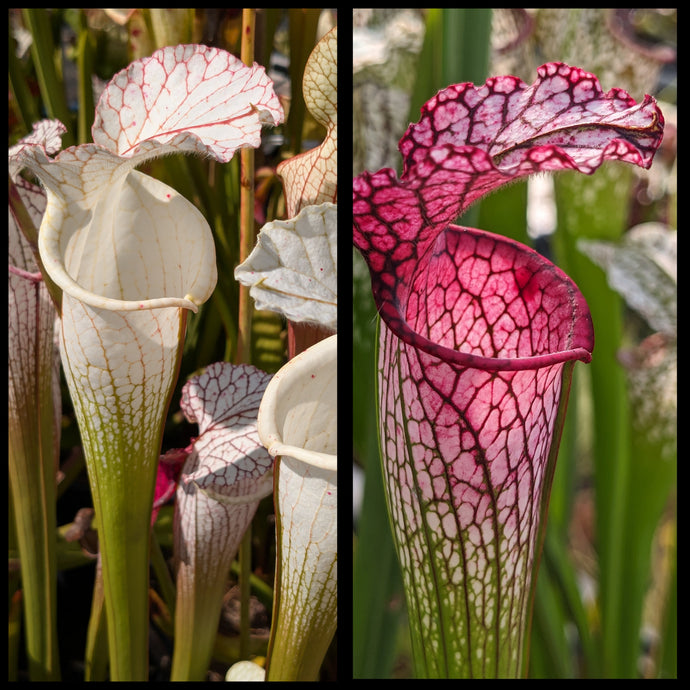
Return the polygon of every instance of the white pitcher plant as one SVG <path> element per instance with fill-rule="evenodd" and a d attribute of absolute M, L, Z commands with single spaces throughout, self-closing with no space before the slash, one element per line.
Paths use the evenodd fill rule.
<path fill-rule="evenodd" d="M 315 344 L 289 361 L 273 378 L 268 385 L 259 410 L 258 432 L 262 442 L 276 460 L 276 508 L 278 551 L 276 598 L 268 655 L 267 679 L 318 680 L 318 673 L 337 626 L 337 336 L 333 335 Z"/>
<path fill-rule="evenodd" d="M 56 311 L 34 255 L 36 236 L 30 232 L 27 238 L 20 229 L 20 223 L 36 232 L 45 208 L 45 193 L 41 188 L 20 177 L 12 164 L 25 144 L 38 141 L 49 147 L 59 148 L 59 133 L 53 128 L 38 126 L 9 153 L 11 179 L 8 247 L 9 251 L 8 368 L 8 431 L 10 498 L 17 535 L 17 547 L 21 564 L 29 672 L 32 679 L 56 680 L 60 677 L 58 660 L 57 627 L 55 527 L 56 477 L 59 449 L 61 404 L 58 373 L 59 359 L 54 339 Z"/>
<path fill-rule="evenodd" d="M 257 414 L 260 402 L 271 376 L 250 365 L 219 362 L 208 366 L 203 373 L 190 379 L 183 388 L 181 406 L 187 420 L 198 423 L 200 432 L 184 465 L 176 493 L 174 535 L 177 572 L 177 601 L 175 609 L 175 642 L 170 680 L 203 680 L 209 665 L 217 632 L 227 575 L 261 499 L 273 491 L 273 460 L 259 442 L 257 430 Z"/>
<path fill-rule="evenodd" d="M 306 63 L 303 80 L 304 103 L 316 121 L 325 127 L 326 133 L 322 142 L 312 149 L 283 161 L 276 169 L 283 179 L 288 220 L 268 223 L 261 229 L 255 250 L 235 271 L 235 278 L 249 288 L 258 308 L 282 313 L 288 320 L 290 357 L 336 331 L 337 315 L 337 275 L 335 269 L 337 178 L 337 27 L 333 27 L 317 44 Z"/>
<path fill-rule="evenodd" d="M 291 330 L 290 359 L 268 385 L 259 410 L 258 430 L 261 441 L 276 460 L 274 498 L 276 512 L 278 557 L 273 615 L 266 670 L 266 680 L 315 680 L 337 627 L 337 334 L 337 186 L 337 28 L 333 28 L 317 44 L 306 65 L 303 86 L 305 103 L 316 119 L 326 127 L 326 135 L 319 147 L 283 162 L 278 170 L 284 180 L 289 220 L 272 222 L 263 227 L 254 250 L 235 271 L 236 279 L 249 287 L 258 307 L 285 314 Z"/>
<path fill-rule="evenodd" d="M 282 123 L 284 113 L 263 66 L 249 67 L 226 51 L 198 45 L 179 45 L 158 50 L 150 57 L 135 61 L 111 80 L 99 100 L 92 132 L 94 143 L 70 148 L 51 159 L 41 144 L 24 145 L 16 165 L 30 169 L 46 187 L 47 205 L 37 240 L 45 271 L 62 291 L 60 342 L 63 367 L 80 429 L 99 527 L 112 680 L 147 679 L 149 522 L 163 425 L 177 375 L 188 310 L 194 312 L 212 294 L 217 278 L 213 238 L 208 224 L 197 208 L 173 189 L 135 169 L 154 157 L 180 152 L 202 154 L 227 163 L 239 148 L 259 146 L 262 125 Z"/>

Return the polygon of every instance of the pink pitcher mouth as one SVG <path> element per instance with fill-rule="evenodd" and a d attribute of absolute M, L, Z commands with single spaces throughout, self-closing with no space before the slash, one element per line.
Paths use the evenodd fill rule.
<path fill-rule="evenodd" d="M 448 363 L 493 371 L 507 371 L 535 369 L 572 360 L 591 361 L 594 339 L 592 320 L 584 297 L 570 278 L 560 269 L 535 251 L 510 239 L 480 230 L 450 225 L 440 234 L 434 246 L 419 260 L 409 287 L 400 283 L 389 286 L 377 276 L 372 274 L 376 301 L 381 316 L 392 331 L 404 342 Z"/>

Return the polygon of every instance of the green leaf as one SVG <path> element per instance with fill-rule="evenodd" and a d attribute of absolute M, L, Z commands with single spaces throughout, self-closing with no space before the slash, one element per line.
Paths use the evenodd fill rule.
<path fill-rule="evenodd" d="M 68 130 L 63 137 L 63 143 L 65 147 L 74 144 L 74 134 L 71 127 L 73 119 L 68 109 L 63 80 L 56 67 L 56 56 L 60 55 L 59 50 L 55 47 L 51 23 L 51 10 L 38 8 L 22 9 L 24 20 L 32 36 L 31 51 L 41 94 L 48 116 L 58 120 L 67 126 Z"/>

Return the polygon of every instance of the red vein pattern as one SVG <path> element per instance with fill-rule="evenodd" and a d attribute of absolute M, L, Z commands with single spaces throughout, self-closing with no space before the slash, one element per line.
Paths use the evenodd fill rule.
<path fill-rule="evenodd" d="M 519 674 L 528 589 L 549 462 L 554 460 L 558 444 L 561 395 L 567 396 L 572 365 L 561 362 L 530 369 L 491 370 L 481 365 L 492 351 L 523 353 L 557 344 L 558 332 L 567 337 L 578 325 L 568 307 L 547 299 L 549 291 L 556 294 L 577 290 L 566 278 L 566 286 L 529 278 L 534 285 L 523 299 L 518 292 L 520 269 L 495 272 L 475 269 L 467 274 L 487 291 L 474 296 L 454 282 L 443 292 L 436 280 L 420 287 L 411 303 L 425 302 L 428 309 L 419 309 L 419 326 L 438 298 L 456 295 L 457 323 L 453 318 L 454 309 L 446 310 L 448 327 L 444 334 L 443 318 L 424 326 L 442 339 L 457 337 L 474 343 L 483 354 L 474 366 L 449 362 L 403 341 L 382 320 L 379 347 L 379 375 L 380 425 L 387 489 L 407 591 L 410 614 L 428 637 L 415 652 L 432 676 L 511 676 Z M 480 236 L 498 255 L 511 243 L 486 233 Z M 454 257 L 462 265 L 473 258 L 470 252 L 477 241 L 472 234 L 465 260 Z M 555 269 L 542 259 L 549 282 Z M 579 315 L 591 335 L 588 311 Z M 438 663 L 440 650 L 445 649 L 445 666 Z M 515 261 L 521 258 L 518 247 L 514 247 Z M 468 230 L 457 228 L 457 235 L 466 235 Z M 481 659 L 476 662 L 476 649 L 481 648 Z"/>
<path fill-rule="evenodd" d="M 620 89 L 603 92 L 595 76 L 558 62 L 541 66 L 535 83 L 529 86 L 514 77 L 494 77 L 480 87 L 464 83 L 446 88 L 424 106 L 420 122 L 410 127 L 399 143 L 405 170 L 399 180 L 391 169 L 361 174 L 353 182 L 354 242 L 369 265 L 375 301 L 381 317 L 378 352 L 380 425 L 385 487 L 407 594 L 417 672 L 430 677 L 515 677 L 520 673 L 533 570 L 575 361 L 590 361 L 595 338 L 588 307 L 578 288 L 562 271 L 532 250 L 516 242 L 484 231 L 449 225 L 476 200 L 511 180 L 541 171 L 576 170 L 590 175 L 607 159 L 649 167 L 663 136 L 663 115 L 648 95 L 640 105 Z"/>
<path fill-rule="evenodd" d="M 222 361 L 208 366 L 203 373 L 190 379 L 183 388 L 180 405 L 187 419 L 199 424 L 199 437 L 193 442 L 193 451 L 182 472 L 181 482 L 194 484 L 211 495 L 228 498 L 252 498 L 273 470 L 273 459 L 261 444 L 256 427 L 259 404 L 271 376 L 251 365 L 232 365 Z"/>
<path fill-rule="evenodd" d="M 177 487 L 174 532 L 178 595 L 175 635 L 182 650 L 180 656 L 202 651 L 210 657 L 216 633 L 222 598 L 228 572 L 261 499 L 272 491 L 273 459 L 261 444 L 256 426 L 259 405 L 271 376 L 249 364 L 212 363 L 202 374 L 192 378 L 183 386 L 180 406 L 187 419 L 198 424 L 199 434 L 182 469 Z M 210 662 L 209 658 L 198 666 L 203 669 Z M 190 639 L 188 630 L 194 630 L 195 641 Z"/>
<path fill-rule="evenodd" d="M 375 299 L 381 315 L 390 324 L 397 320 L 394 330 L 408 341 L 415 337 L 399 313 L 399 305 L 407 303 L 414 272 L 444 228 L 478 199 L 505 184 L 534 173 L 573 169 L 590 175 L 606 160 L 619 160 L 648 168 L 663 136 L 663 115 L 653 99 L 647 96 L 640 105 L 618 88 L 604 94 L 595 76 L 560 63 L 550 63 L 539 68 L 537 81 L 529 87 L 514 77 L 495 77 L 479 88 L 466 84 L 448 87 L 423 107 L 421 123 L 409 127 L 399 146 L 405 158 L 405 170 L 400 180 L 391 169 L 359 175 L 353 182 L 354 241 L 369 265 Z M 450 350 L 440 355 L 458 361 L 464 358 Z M 426 342 L 424 346 L 438 352 L 436 347 Z"/>
<path fill-rule="evenodd" d="M 306 206 L 328 202 L 337 203 L 337 27 L 334 27 L 321 39 L 312 52 L 305 66 L 303 81 L 303 89 L 305 105 L 316 121 L 326 128 L 326 134 L 322 142 L 314 148 L 289 158 L 278 165 L 277 172 L 283 178 L 286 198 L 287 218 L 295 217 Z"/>
<path fill-rule="evenodd" d="M 264 68 L 258 64 L 248 67 L 238 58 L 226 51 L 201 45 L 176 45 L 157 50 L 151 56 L 137 60 L 114 76 L 102 94 L 98 104 L 92 134 L 95 143 L 121 156 L 153 151 L 164 145 L 180 150 L 213 155 L 217 160 L 228 162 L 238 148 L 259 147 L 262 124 L 276 125 L 283 121 L 284 113 Z M 159 148 L 158 155 L 168 151 Z"/>

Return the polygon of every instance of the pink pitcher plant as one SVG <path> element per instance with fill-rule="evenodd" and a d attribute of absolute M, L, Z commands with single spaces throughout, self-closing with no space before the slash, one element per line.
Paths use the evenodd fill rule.
<path fill-rule="evenodd" d="M 404 165 L 400 179 L 390 168 L 359 175 L 354 181 L 354 243 L 367 261 L 380 320 L 378 364 L 379 433 L 388 506 L 406 590 L 416 672 L 419 677 L 518 677 L 522 672 L 550 490 L 574 363 L 591 361 L 595 333 L 587 305 L 576 285 L 546 258 L 510 239 L 452 224 L 473 202 L 505 184 L 533 173 L 571 170 L 591 174 L 605 161 L 620 161 L 649 168 L 663 135 L 663 116 L 651 96 L 638 103 L 620 88 L 604 93 L 595 75 L 556 61 L 541 66 L 531 86 L 514 77 L 492 77 L 479 87 L 466 83 L 444 88 L 423 107 L 421 120 L 408 128 L 399 145 Z"/>

